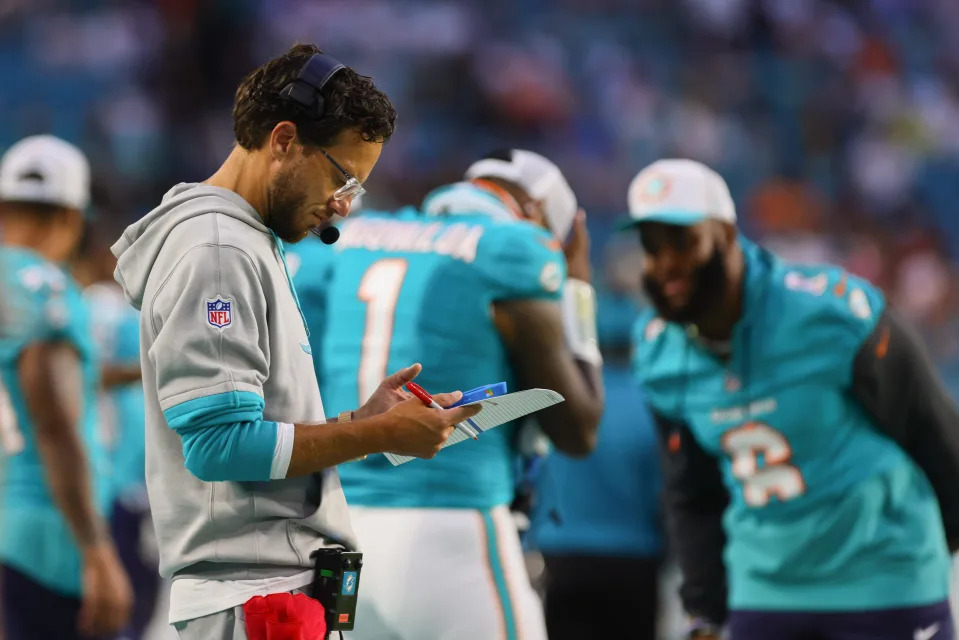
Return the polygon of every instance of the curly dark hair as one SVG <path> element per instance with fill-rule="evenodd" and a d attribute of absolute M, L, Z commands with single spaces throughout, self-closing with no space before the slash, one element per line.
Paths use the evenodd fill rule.
<path fill-rule="evenodd" d="M 278 122 L 289 120 L 296 124 L 299 137 L 306 144 L 320 147 L 330 145 L 343 130 L 357 129 L 364 140 L 372 142 L 387 142 L 394 130 L 396 112 L 389 98 L 373 84 L 371 78 L 359 75 L 349 67 L 336 73 L 320 91 L 325 103 L 323 115 L 318 119 L 308 113 L 306 109 L 281 97 L 279 92 L 296 77 L 302 68 L 313 55 L 324 52 L 314 45 L 297 44 L 284 54 L 267 62 L 244 77 L 236 91 L 233 113 L 235 134 L 238 144 L 248 150 L 259 148 Z"/>

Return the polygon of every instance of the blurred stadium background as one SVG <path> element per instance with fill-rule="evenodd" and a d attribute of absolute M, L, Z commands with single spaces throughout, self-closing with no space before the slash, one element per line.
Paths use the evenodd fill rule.
<path fill-rule="evenodd" d="M 206 178 L 226 155 L 232 142 L 230 111 L 233 89 L 243 73 L 297 41 L 314 42 L 376 81 L 393 99 L 399 112 L 398 128 L 370 181 L 367 206 L 382 208 L 417 202 L 432 186 L 457 179 L 470 161 L 496 146 L 527 147 L 558 162 L 589 214 L 597 265 L 607 253 L 612 221 L 625 212 L 626 185 L 638 169 L 660 156 L 685 156 L 709 163 L 728 179 L 747 234 L 793 259 L 836 262 L 884 287 L 894 305 L 920 325 L 953 391 L 959 395 L 959 72 L 959 5 L 955 0 L 343 0 L 312 2 L 306 0 L 1 0 L 0 11 L 0 150 L 27 134 L 51 132 L 80 145 L 94 167 L 96 223 L 112 240 L 124 225 L 148 211 L 172 183 Z"/>
<path fill-rule="evenodd" d="M 398 105 L 399 128 L 371 179 L 369 205 L 382 207 L 417 201 L 431 186 L 454 179 L 476 154 L 504 144 L 538 150 L 560 164 L 589 212 L 598 247 L 608 235 L 609 221 L 624 211 L 627 180 L 645 163 L 662 156 L 688 156 L 711 164 L 728 179 L 749 235 L 772 242 L 792 257 L 835 260 L 882 285 L 901 309 L 921 323 L 946 368 L 959 368 L 955 258 L 959 242 L 959 50 L 959 3 L 951 0 L 528 0 L 441 1 L 349 0 L 210 0 L 104 1 L 4 0 L 0 5 L 0 148 L 29 133 L 51 132 L 82 145 L 95 165 L 99 217 L 117 226 L 147 211 L 173 182 L 206 177 L 231 146 L 231 93 L 242 73 L 297 41 L 316 42 L 377 81 Z"/>

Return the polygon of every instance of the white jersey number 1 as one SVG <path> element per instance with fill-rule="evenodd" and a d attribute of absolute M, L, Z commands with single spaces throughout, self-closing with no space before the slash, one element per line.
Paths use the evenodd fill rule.
<path fill-rule="evenodd" d="M 365 272 L 360 282 L 357 297 L 366 304 L 365 328 L 362 343 L 358 377 L 358 400 L 361 405 L 366 402 L 386 376 L 393 330 L 395 312 L 401 288 L 408 270 L 408 260 L 401 258 L 390 258 L 380 260 L 372 264 Z"/>

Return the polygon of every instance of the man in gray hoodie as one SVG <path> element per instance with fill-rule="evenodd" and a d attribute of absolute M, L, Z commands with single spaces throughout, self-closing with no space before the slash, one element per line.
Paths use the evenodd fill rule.
<path fill-rule="evenodd" d="M 242 605 L 254 596 L 302 589 L 312 581 L 310 553 L 324 546 L 357 547 L 335 465 L 383 451 L 428 458 L 434 456 L 457 422 L 476 414 L 477 408 L 429 409 L 400 389 L 420 372 L 415 364 L 387 378 L 364 406 L 326 420 L 313 368 L 307 328 L 287 270 L 283 241 L 298 242 L 311 230 L 327 228 L 334 213 L 345 217 L 393 131 L 395 112 L 388 98 L 367 79 L 310 45 L 299 45 L 244 77 L 237 90 L 233 114 L 237 144 L 218 172 L 201 184 L 178 184 L 164 196 L 161 205 L 126 230 L 112 250 L 119 260 L 115 275 L 131 304 L 141 311 L 141 358 L 146 398 L 146 477 L 160 552 L 161 574 L 173 579 L 169 620 L 184 639 L 246 638 Z M 437 395 L 442 407 L 457 402 L 459 392 Z"/>

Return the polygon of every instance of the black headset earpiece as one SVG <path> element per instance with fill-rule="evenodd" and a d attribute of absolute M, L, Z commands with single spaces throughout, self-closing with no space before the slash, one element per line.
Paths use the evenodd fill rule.
<path fill-rule="evenodd" d="M 319 119 L 323 116 L 325 105 L 321 90 L 334 75 L 341 70 L 346 68 L 344 64 L 331 56 L 324 54 L 314 54 L 301 69 L 296 79 L 285 86 L 279 93 L 282 98 L 298 105 L 308 112 L 311 118 Z M 330 226 L 319 231 L 315 229 L 310 230 L 326 244 L 332 244 L 336 242 L 340 234 L 337 228 Z"/>
<path fill-rule="evenodd" d="M 280 96 L 299 105 L 309 112 L 312 117 L 317 119 L 323 116 L 325 106 L 321 91 L 327 82 L 339 71 L 346 68 L 345 65 L 331 56 L 324 54 L 314 54 L 300 71 L 296 79 L 284 87 L 280 92 Z"/>

